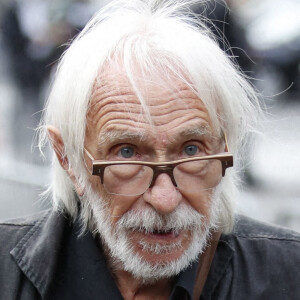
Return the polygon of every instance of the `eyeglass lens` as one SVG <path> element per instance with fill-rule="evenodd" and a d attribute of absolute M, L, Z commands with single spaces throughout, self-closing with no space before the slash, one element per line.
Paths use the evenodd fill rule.
<path fill-rule="evenodd" d="M 126 164 L 124 165 L 115 165 L 106 167 L 104 172 L 103 183 L 106 190 L 112 194 L 131 196 L 143 194 L 150 186 L 153 176 L 153 169 L 150 167 L 142 165 L 136 165 Z M 180 164 L 175 167 L 173 172 L 175 180 L 179 189 L 184 191 L 195 192 L 202 190 L 213 188 L 218 185 L 222 177 L 222 165 L 220 161 L 216 159 L 209 160 L 202 160 L 190 162 L 185 162 Z"/>

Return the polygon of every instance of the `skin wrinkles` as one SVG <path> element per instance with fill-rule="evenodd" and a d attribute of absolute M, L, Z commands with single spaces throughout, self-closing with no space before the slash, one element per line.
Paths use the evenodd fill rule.
<path fill-rule="evenodd" d="M 93 91 L 92 98 L 97 94 L 97 99 L 100 94 L 101 99 L 104 98 L 108 98 L 116 94 L 136 97 L 136 96 L 131 87 L 131 84 L 128 78 L 124 76 L 124 69 L 118 65 L 113 70 L 109 70 L 109 68 L 107 65 L 107 70 L 102 71 L 95 83 Z M 177 98 L 184 97 L 184 93 L 191 93 L 191 88 L 183 82 L 178 80 L 177 76 L 172 77 L 167 80 L 162 78 L 154 78 L 151 81 L 149 78 L 153 77 L 153 74 L 145 74 L 141 76 L 136 74 L 135 82 L 137 86 L 142 87 L 142 93 L 146 99 L 154 94 L 152 87 L 155 86 L 160 89 L 160 96 L 165 99 L 168 97 L 172 97 Z M 115 83 L 117 78 L 123 77 L 121 81 L 116 81 L 118 82 L 117 86 Z M 147 105 L 152 106 L 150 101 Z M 177 82 L 176 86 L 173 82 Z M 196 98 L 194 94 L 193 92 L 193 97 Z M 163 78 L 163 76 L 165 75 L 161 74 Z"/>
<path fill-rule="evenodd" d="M 88 128 L 92 128 L 94 127 L 99 128 L 101 125 L 101 131 L 104 131 L 105 128 L 117 123 L 121 125 L 127 124 L 136 128 L 143 128 L 148 125 L 146 121 L 142 116 L 140 112 L 141 110 L 141 106 L 138 102 L 135 106 L 138 113 L 132 113 L 132 109 L 130 109 L 130 119 L 128 119 L 127 111 L 123 104 L 116 103 L 110 104 L 102 103 L 104 106 L 98 105 L 99 109 L 88 117 Z M 207 111 L 201 112 L 201 110 L 190 109 L 186 109 L 184 104 L 179 103 L 181 107 L 178 109 L 172 107 L 169 112 L 159 110 L 158 108 L 155 112 L 151 107 L 150 111 L 152 116 L 153 121 L 158 129 L 163 132 L 163 131 L 167 131 L 171 128 L 175 128 L 183 124 L 196 118 L 204 120 L 203 125 L 200 125 L 205 127 L 209 126 L 210 121 L 207 117 Z M 187 111 L 183 116 L 182 110 Z M 90 121 L 90 120 L 93 120 L 92 125 Z M 165 102 L 170 103 L 169 100 Z M 176 101 L 176 103 L 180 101 Z M 100 112 L 97 114 L 95 113 Z"/>
<path fill-rule="evenodd" d="M 137 144 L 147 142 L 146 133 L 141 131 L 141 130 L 132 132 L 125 127 L 124 129 L 115 126 L 111 126 L 107 128 L 106 132 L 102 132 L 100 135 L 98 145 L 100 146 L 96 149 L 101 152 L 101 148 L 105 146 L 105 144 L 109 144 L 113 145 L 117 143 L 122 142 L 130 141 Z M 187 140 L 192 138 L 199 137 L 199 138 L 209 134 L 209 132 L 205 126 L 197 125 L 195 123 L 195 128 L 190 127 L 185 129 L 178 132 L 176 136 L 171 136 L 170 139 L 171 142 L 174 143 L 182 137 Z"/>
<path fill-rule="evenodd" d="M 93 120 L 93 126 L 96 126 L 100 119 L 104 117 L 108 120 L 112 119 L 113 121 L 117 118 L 123 119 L 124 117 L 122 113 L 126 112 L 130 114 L 130 118 L 138 122 L 144 123 L 147 121 L 143 118 L 141 113 L 142 109 L 140 103 L 131 103 L 124 105 L 119 101 L 111 99 L 110 101 L 99 101 L 97 105 L 92 106 L 88 115 L 88 119 Z M 151 106 L 150 110 L 153 122 L 157 125 L 165 125 L 168 118 L 168 115 L 172 115 L 172 119 L 176 119 L 177 117 L 186 118 L 182 120 L 183 122 L 194 116 L 189 114 L 182 115 L 182 110 L 188 109 L 186 103 L 182 103 L 182 108 L 178 110 L 178 108 L 162 107 L 167 105 L 166 104 L 160 105 L 159 102 L 157 106 Z M 206 119 L 206 112 L 200 115 L 204 119 Z M 166 99 L 167 103 L 174 101 L 171 99 Z M 192 99 L 194 100 L 190 100 L 191 104 L 197 100 Z M 125 116 L 126 120 L 129 116 Z M 119 95 L 118 98 L 122 98 Z M 199 111 L 195 112 L 199 114 Z M 164 116 L 164 118 L 160 117 Z"/>
<path fill-rule="evenodd" d="M 215 154 L 216 143 L 220 142 L 214 137 L 215 141 L 211 141 L 214 138 L 208 139 L 209 134 L 210 134 L 206 127 L 197 124 L 197 123 L 185 129 L 173 130 L 169 133 L 161 133 L 159 134 L 161 142 L 167 151 L 161 148 L 153 152 L 151 149 L 157 137 L 157 133 L 155 131 L 151 134 L 138 130 L 131 131 L 127 128 L 123 130 L 114 126 L 108 128 L 109 130 L 101 133 L 97 149 L 98 152 L 103 153 L 107 152 L 106 146 L 109 145 L 110 147 L 121 143 L 129 143 L 143 148 L 141 160 L 149 161 L 147 160 L 156 161 L 166 161 L 172 159 L 177 159 L 180 157 L 172 157 L 172 152 L 181 147 L 182 143 L 186 142 L 192 139 L 207 139 L 211 142 L 203 144 L 205 151 L 205 155 Z M 109 157 L 103 157 L 102 159 L 109 159 Z M 144 152 L 152 156 L 144 155 Z M 100 159 L 98 156 L 97 159 Z"/>
<path fill-rule="evenodd" d="M 124 128 L 123 133 L 124 134 L 138 135 L 137 131 L 144 132 L 139 137 L 145 140 L 146 131 L 148 136 L 154 136 L 163 135 L 167 136 L 169 141 L 173 140 L 174 138 L 171 133 L 174 132 L 176 135 L 176 140 L 178 140 L 181 135 L 176 134 L 179 130 L 181 133 L 181 128 L 180 128 L 182 124 L 191 123 L 190 127 L 193 126 L 194 121 L 200 125 L 194 128 L 194 133 L 188 134 L 184 134 L 181 136 L 190 136 L 199 137 L 204 135 L 202 134 L 200 135 L 196 134 L 195 130 L 204 126 L 203 122 L 197 122 L 199 118 L 194 119 L 189 116 L 183 116 L 185 117 L 175 119 L 170 122 L 165 122 L 156 126 L 152 128 L 145 122 L 139 122 L 139 120 L 128 120 L 125 118 L 111 118 L 105 121 L 105 125 L 100 131 L 98 141 L 99 139 L 99 145 L 103 144 L 103 140 L 109 141 L 110 140 L 105 138 L 106 135 L 111 136 L 110 132 L 116 129 L 115 126 L 115 121 L 118 120 L 119 127 Z M 122 141 L 122 134 L 120 131 L 120 138 Z M 128 129 L 125 127 L 128 126 Z M 115 138 L 113 142 L 115 142 Z"/>
<path fill-rule="evenodd" d="M 118 86 L 114 88 L 113 84 L 109 84 L 110 91 L 115 91 L 109 93 L 110 97 L 105 99 L 105 95 L 101 95 L 102 89 L 107 90 L 108 89 L 102 86 L 96 90 L 93 96 L 91 108 L 88 114 L 88 119 L 93 121 L 91 126 L 99 128 L 99 122 L 105 120 L 108 126 L 117 121 L 120 125 L 124 125 L 128 122 L 130 127 L 132 122 L 128 120 L 128 116 L 123 114 L 125 112 L 130 114 L 130 119 L 134 121 L 133 126 L 139 128 L 143 127 L 146 122 L 141 113 L 141 106 L 134 95 L 128 87 L 124 89 L 123 85 L 118 82 Z M 188 112 L 182 117 L 182 110 L 185 110 L 189 107 L 195 107 L 195 102 L 200 109 L 195 112 L 202 115 L 199 116 L 208 122 L 210 121 L 206 119 L 207 113 L 200 101 L 187 87 L 181 85 L 182 91 L 173 92 L 167 91 L 160 91 L 160 98 L 155 98 L 149 105 L 153 122 L 158 126 L 170 125 L 171 128 L 176 128 L 179 124 L 184 123 L 193 118 L 193 114 Z M 170 107 L 169 103 L 181 95 L 186 97 L 184 102 L 176 99 L 176 102 L 180 102 L 180 109 L 175 105 Z M 161 128 L 160 131 L 167 131 L 168 129 Z M 201 107 L 205 112 L 201 114 Z M 162 95 L 166 95 L 166 99 L 164 99 Z M 126 100 L 126 106 L 122 105 Z M 167 117 L 172 114 L 171 118 Z"/>
<path fill-rule="evenodd" d="M 199 135 L 189 135 L 185 132 L 183 136 L 179 133 L 177 136 L 173 136 L 167 133 L 160 133 L 158 134 L 154 132 L 152 135 L 140 132 L 135 132 L 129 133 L 127 129 L 127 132 L 123 135 L 122 131 L 112 137 L 108 134 L 100 135 L 103 139 L 101 143 L 97 148 L 97 151 L 104 154 L 110 151 L 109 149 L 118 144 L 128 144 L 137 146 L 139 153 L 142 156 L 137 160 L 154 161 L 165 161 L 178 159 L 182 158 L 177 156 L 177 152 L 181 151 L 182 144 L 188 142 L 191 138 L 195 139 L 196 137 L 199 139 L 205 136 L 199 132 Z M 214 154 L 215 147 L 214 147 L 209 143 L 203 143 L 202 145 L 205 155 L 209 155 Z M 105 160 L 110 159 L 109 155 L 100 158 Z M 159 139 L 161 141 L 159 143 L 155 140 Z M 155 150 L 153 149 L 153 145 L 156 145 Z M 111 159 L 115 160 L 113 157 Z"/>
<path fill-rule="evenodd" d="M 98 142 L 105 133 L 116 128 L 125 128 L 124 133 L 141 131 L 148 134 L 143 134 L 143 140 L 144 148 L 148 149 L 152 147 L 153 151 L 152 155 L 158 161 L 165 161 L 170 159 L 170 152 L 179 147 L 174 144 L 174 140 L 182 140 L 178 137 L 174 138 L 177 132 L 182 132 L 182 125 L 185 129 L 197 127 L 192 125 L 196 123 L 198 128 L 206 128 L 211 134 L 212 130 L 211 123 L 207 111 L 202 103 L 185 85 L 175 84 L 174 85 L 183 89 L 180 92 L 176 91 L 164 90 L 156 86 L 151 87 L 147 85 L 147 89 L 152 91 L 148 98 L 150 111 L 154 122 L 155 130 L 154 132 L 151 127 L 140 115 L 141 106 L 136 98 L 134 99 L 133 94 L 124 82 L 124 76 L 119 77 L 116 75 L 113 80 L 106 88 L 102 87 L 95 87 L 96 91 L 93 95 L 92 104 L 91 108 L 89 112 L 88 127 L 94 130 L 87 130 L 86 140 L 86 144 L 91 152 L 98 159 L 105 159 L 108 155 L 109 147 L 118 142 L 116 138 L 112 145 L 109 141 L 105 147 L 101 147 Z M 122 209 L 117 197 L 110 197 L 112 200 L 111 207 L 113 216 L 120 216 L 139 202 L 143 203 L 143 197 L 128 200 L 129 205 L 126 209 Z M 211 155 L 214 144 L 207 137 L 203 143 L 206 153 Z M 101 186 L 97 178 L 90 178 L 96 190 L 101 190 Z M 170 179 L 165 173 L 161 175 L 163 185 L 169 185 Z M 103 89 L 111 91 L 109 99 L 105 99 L 101 92 Z M 134 109 L 135 114 L 128 113 L 128 109 L 123 105 L 129 101 L 130 107 L 130 113 Z M 197 211 L 208 210 L 203 206 L 200 210 L 199 206 L 192 205 Z M 181 99 L 173 97 L 181 95 L 185 97 Z M 129 137 L 128 142 L 134 142 Z M 122 89 L 123 97 L 119 94 Z M 166 98 L 161 97 L 166 94 Z M 187 141 L 183 138 L 182 142 Z M 101 153 L 97 152 L 100 148 Z M 124 139 L 119 140 L 122 143 Z"/>
<path fill-rule="evenodd" d="M 184 103 L 182 103 L 182 109 L 188 108 L 194 106 L 194 102 L 199 100 L 194 93 L 190 90 L 186 90 L 183 94 L 181 91 L 171 93 L 164 95 L 164 93 L 160 93 L 160 97 L 156 99 L 152 99 L 151 95 L 147 95 L 147 97 L 145 97 L 147 105 L 152 109 L 153 116 L 158 115 L 170 110 L 170 107 L 168 107 L 168 102 L 173 101 L 177 98 L 181 103 L 180 99 L 185 99 Z M 100 90 L 98 93 L 94 93 L 92 99 L 97 99 L 97 101 L 92 101 L 92 105 L 91 107 L 94 114 L 98 113 L 100 108 L 105 108 L 105 105 L 110 104 L 119 104 L 124 103 L 124 98 L 126 98 L 126 106 L 124 106 L 124 111 L 129 111 L 133 109 L 133 111 L 139 112 L 139 103 L 135 100 L 137 99 L 136 95 L 131 92 L 121 92 L 117 90 L 114 94 L 111 92 L 109 96 L 104 93 Z M 163 101 L 159 100 L 163 98 Z M 137 110 L 134 110 L 135 106 Z"/>
<path fill-rule="evenodd" d="M 113 108 L 108 109 L 108 104 L 119 106 L 120 103 L 124 103 L 124 98 L 126 98 L 126 106 L 123 107 L 124 111 L 129 112 L 133 115 L 136 114 L 140 115 L 141 111 L 140 104 L 136 101 L 136 97 L 132 90 L 131 91 L 129 80 L 123 76 L 121 82 L 120 80 L 116 86 L 115 76 L 109 74 L 100 82 L 96 82 L 92 97 L 92 102 L 90 111 L 92 119 L 94 115 L 98 115 L 99 119 L 109 111 L 114 112 Z M 172 90 L 166 88 L 160 84 L 156 84 L 154 85 L 160 89 L 160 97 L 153 100 L 155 93 L 151 87 L 152 82 L 145 82 L 146 86 L 146 92 L 144 92 L 147 104 L 150 108 L 152 117 L 155 122 L 155 117 L 163 115 L 168 111 L 172 112 L 167 104 L 175 99 L 185 99 L 184 103 L 182 103 L 182 109 L 185 109 L 189 107 L 194 107 L 194 102 L 199 103 L 199 100 L 189 87 L 182 83 L 178 83 L 175 88 L 172 82 Z M 93 101 L 95 98 L 98 101 Z M 163 101 L 159 100 L 163 98 Z"/>
<path fill-rule="evenodd" d="M 154 124 L 149 124 L 142 111 L 141 105 L 131 89 L 127 81 L 122 75 L 113 73 L 113 75 L 106 77 L 105 85 L 96 83 L 87 118 L 87 125 L 85 145 L 95 159 L 103 160 L 116 159 L 120 145 L 129 145 L 134 147 L 136 153 L 135 158 L 148 161 L 167 161 L 182 158 L 183 148 L 188 144 L 199 145 L 199 150 L 207 155 L 224 151 L 224 144 L 220 140 L 211 123 L 207 110 L 201 101 L 187 86 L 174 80 L 173 85 L 177 88 L 171 90 L 155 84 L 148 84 L 142 94 L 147 94 L 147 104 Z M 173 184 L 168 174 L 160 174 L 157 178 L 153 187 L 141 195 L 127 197 L 108 194 L 101 184 L 98 177 L 87 174 L 92 187 L 106 203 L 109 211 L 109 218 L 113 228 L 124 214 L 128 212 L 141 211 L 148 207 L 152 208 L 161 215 L 167 215 L 173 212 L 180 204 L 189 206 L 204 216 L 208 221 L 211 204 L 212 190 L 200 191 L 197 195 L 186 192 L 180 191 Z M 150 263 L 166 263 L 178 259 L 189 246 L 192 239 L 192 231 L 184 228 L 178 236 L 167 239 L 161 239 L 157 236 L 135 231 L 127 232 L 133 251 Z M 151 251 L 144 251 L 140 243 L 141 239 L 151 247 L 156 245 L 165 246 L 169 249 L 174 244 L 182 244 L 181 248 L 174 247 L 174 251 L 166 252 L 163 256 Z M 115 273 L 117 279 L 121 280 L 123 275 L 128 278 L 129 274 Z"/>

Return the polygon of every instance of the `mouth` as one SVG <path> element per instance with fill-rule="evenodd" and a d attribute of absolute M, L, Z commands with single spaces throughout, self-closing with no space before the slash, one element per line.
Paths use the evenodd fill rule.
<path fill-rule="evenodd" d="M 180 236 L 179 235 L 179 231 L 177 230 L 171 229 L 169 230 L 152 230 L 154 231 L 149 233 L 149 234 L 154 236 L 165 237 L 171 236 L 176 237 Z"/>
<path fill-rule="evenodd" d="M 163 260 L 169 261 L 177 259 L 182 253 L 185 247 L 186 241 L 188 235 L 185 231 L 176 229 L 159 229 L 155 228 L 157 229 L 133 231 L 131 236 L 133 244 L 137 246 L 137 250 L 142 256 L 146 255 L 148 259 L 157 259 L 158 256 L 161 261 L 163 256 Z"/>
<path fill-rule="evenodd" d="M 154 228 L 144 227 L 130 227 L 130 233 L 129 238 L 136 251 L 145 259 L 150 262 L 156 263 L 158 258 L 160 262 L 161 261 L 167 262 L 173 261 L 179 258 L 182 254 L 184 250 L 188 247 L 190 240 L 190 231 L 183 228 L 158 227 Z"/>
<path fill-rule="evenodd" d="M 132 233 L 135 233 L 140 234 L 147 238 L 152 239 L 159 240 L 157 239 L 166 240 L 173 240 L 179 237 L 181 230 L 177 229 L 153 229 L 140 228 L 138 229 L 131 228 Z"/>

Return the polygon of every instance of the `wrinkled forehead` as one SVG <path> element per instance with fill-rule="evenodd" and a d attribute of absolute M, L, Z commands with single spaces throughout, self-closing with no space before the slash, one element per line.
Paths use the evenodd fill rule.
<path fill-rule="evenodd" d="M 121 111 L 127 119 L 135 120 L 138 115 L 138 119 L 153 125 L 158 125 L 164 121 L 163 115 L 166 114 L 170 117 L 170 112 L 173 111 L 175 116 L 186 115 L 188 112 L 200 110 L 208 114 L 204 105 L 185 76 L 179 72 L 176 74 L 169 70 L 164 70 L 160 69 L 153 72 L 148 71 L 146 72 L 139 69 L 130 70 L 130 73 L 123 66 L 108 66 L 100 71 L 94 83 L 88 116 L 89 120 L 97 119 L 97 115 L 104 115 L 105 113 L 112 113 L 115 108 L 116 117 Z"/>
<path fill-rule="evenodd" d="M 166 72 L 143 73 L 143 74 L 136 72 L 131 78 L 125 70 L 121 68 L 106 68 L 99 73 L 94 85 L 89 110 L 87 116 L 86 141 L 97 141 L 98 144 L 102 144 L 107 141 L 107 138 L 116 142 L 125 139 L 132 141 L 134 137 L 144 140 L 146 139 L 165 144 L 183 138 L 199 136 L 204 136 L 208 139 L 215 138 L 219 141 L 220 136 L 219 132 L 215 130 L 206 107 L 185 78 L 171 73 L 165 74 Z"/>
<path fill-rule="evenodd" d="M 163 65 L 157 66 L 153 65 L 149 66 L 143 66 L 133 63 L 132 66 L 125 67 L 123 62 L 119 62 L 118 58 L 116 60 L 106 64 L 100 69 L 95 81 L 93 89 L 93 92 L 97 92 L 99 88 L 106 92 L 110 89 L 123 94 L 123 88 L 128 88 L 140 98 L 140 102 L 146 101 L 151 97 L 153 90 L 168 93 L 172 93 L 177 92 L 181 89 L 188 89 L 192 90 L 192 86 L 189 79 L 181 69 L 176 69 L 170 65 Z M 94 96 L 92 100 L 97 100 Z"/>

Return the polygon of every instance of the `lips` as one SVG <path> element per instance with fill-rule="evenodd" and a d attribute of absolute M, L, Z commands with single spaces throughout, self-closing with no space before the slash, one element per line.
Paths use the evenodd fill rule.
<path fill-rule="evenodd" d="M 155 230 L 151 233 L 149 233 L 150 235 L 160 237 L 164 237 L 168 238 L 167 237 L 171 238 L 171 237 L 175 238 L 179 236 L 179 232 L 180 231 L 176 230 L 170 229 L 172 230 Z"/>
<path fill-rule="evenodd" d="M 160 230 L 156 229 L 151 233 L 156 234 L 162 234 L 162 235 L 171 233 L 173 230 L 174 229 L 166 230 Z"/>
<path fill-rule="evenodd" d="M 165 241 L 177 239 L 179 236 L 181 232 L 181 230 L 175 229 L 151 229 L 151 230 L 144 228 L 135 229 L 131 228 L 132 233 L 140 234 L 141 235 L 145 238 L 157 240 L 165 240 Z"/>

